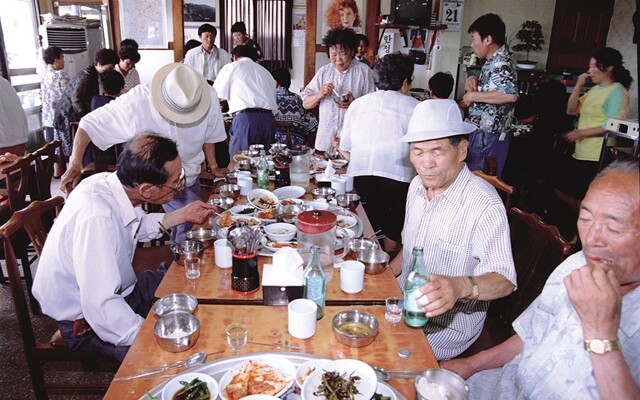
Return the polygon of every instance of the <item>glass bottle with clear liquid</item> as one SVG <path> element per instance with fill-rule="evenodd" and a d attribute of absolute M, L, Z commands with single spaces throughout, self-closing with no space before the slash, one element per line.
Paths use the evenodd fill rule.
<path fill-rule="evenodd" d="M 317 320 L 321 319 L 324 315 L 326 294 L 326 281 L 324 272 L 320 262 L 320 248 L 317 246 L 312 246 L 309 260 L 304 272 L 304 278 L 303 297 L 313 301 L 317 304 Z"/>
<path fill-rule="evenodd" d="M 257 184 L 258 188 L 263 189 L 269 189 L 269 168 L 264 149 L 260 151 L 260 156 L 259 161 L 256 168 L 257 172 Z"/>
<path fill-rule="evenodd" d="M 417 303 L 417 299 L 423 295 L 418 289 L 429 282 L 429 276 L 425 266 L 422 247 L 417 246 L 413 248 L 409 272 L 404 285 L 404 308 L 403 319 L 406 325 L 413 327 L 422 327 L 427 323 L 428 318 Z"/>

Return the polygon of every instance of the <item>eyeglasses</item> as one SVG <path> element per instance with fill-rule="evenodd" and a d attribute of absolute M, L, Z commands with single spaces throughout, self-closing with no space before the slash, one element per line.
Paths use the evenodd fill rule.
<path fill-rule="evenodd" d="M 175 186 L 172 186 L 164 184 L 160 184 L 159 186 L 165 187 L 170 189 L 171 190 L 175 193 L 179 193 L 183 191 L 185 188 L 186 181 L 185 172 L 184 168 L 181 168 L 181 173 Z"/>

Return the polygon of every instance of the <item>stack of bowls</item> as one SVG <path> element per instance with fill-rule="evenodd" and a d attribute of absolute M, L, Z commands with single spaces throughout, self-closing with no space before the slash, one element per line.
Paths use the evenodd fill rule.
<path fill-rule="evenodd" d="M 209 228 L 205 228 L 201 227 L 202 228 L 197 228 L 190 231 L 186 233 L 186 238 L 190 240 L 197 241 L 202 243 L 205 249 L 213 247 L 213 243 L 216 239 L 216 233 L 213 229 Z"/>
<path fill-rule="evenodd" d="M 198 306 L 198 301 L 194 296 L 182 293 L 175 293 L 163 297 L 157 300 L 154 304 L 152 309 L 155 316 L 160 318 L 173 312 L 186 312 L 194 314 Z"/>
<path fill-rule="evenodd" d="M 199 337 L 200 331 L 200 322 L 197 317 L 190 313 L 186 312 L 172 312 L 158 319 L 154 326 L 154 335 L 161 348 L 170 352 L 179 352 L 184 351 L 194 346 Z"/>
<path fill-rule="evenodd" d="M 184 241 L 170 244 L 170 248 L 173 254 L 175 260 L 179 265 L 184 265 L 184 260 L 188 258 L 190 259 L 195 257 L 202 258 L 204 251 L 204 244 L 201 242 L 193 240 L 186 240 Z"/>

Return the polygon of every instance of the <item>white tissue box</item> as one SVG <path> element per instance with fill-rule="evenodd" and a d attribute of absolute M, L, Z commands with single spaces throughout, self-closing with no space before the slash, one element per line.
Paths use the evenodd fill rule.
<path fill-rule="evenodd" d="M 268 305 L 286 305 L 291 301 L 302 297 L 303 293 L 303 260 L 295 249 L 288 248 L 282 248 L 275 253 L 273 257 L 273 264 L 265 264 L 263 268 L 262 278 L 263 300 L 263 304 Z"/>

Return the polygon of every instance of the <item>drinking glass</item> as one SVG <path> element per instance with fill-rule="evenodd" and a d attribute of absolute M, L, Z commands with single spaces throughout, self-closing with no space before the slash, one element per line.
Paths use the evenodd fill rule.
<path fill-rule="evenodd" d="M 195 280 L 199 278 L 201 274 L 200 270 L 201 260 L 197 256 L 192 258 L 188 258 L 184 260 L 185 272 L 187 279 L 191 280 Z"/>
<path fill-rule="evenodd" d="M 247 344 L 248 334 L 248 326 L 243 324 L 237 323 L 233 323 L 226 328 L 227 341 L 229 346 L 235 351 L 236 351 L 242 348 Z"/>
<path fill-rule="evenodd" d="M 396 323 L 400 322 L 402 318 L 403 308 L 403 299 L 398 297 L 390 297 L 385 300 L 385 320 L 392 323 Z"/>

